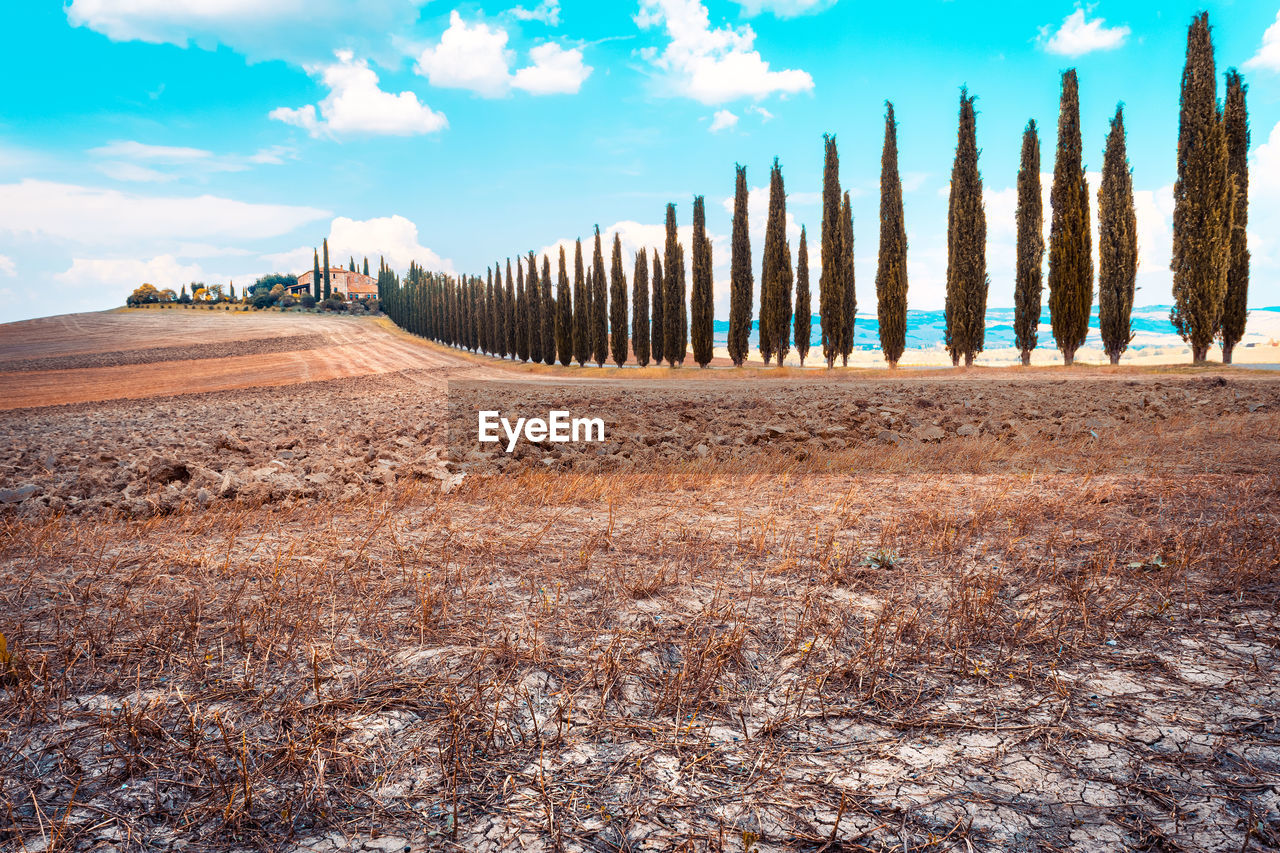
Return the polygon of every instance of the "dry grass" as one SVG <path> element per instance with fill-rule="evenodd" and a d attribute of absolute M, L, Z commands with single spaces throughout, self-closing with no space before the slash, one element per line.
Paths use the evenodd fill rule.
<path fill-rule="evenodd" d="M 0 624 L 11 654 L 0 696 L 0 775 L 5 793 L 0 844 L 68 850 L 162 846 L 181 838 L 189 849 L 323 849 L 327 836 L 350 848 L 381 835 L 432 849 L 1246 849 L 1280 844 L 1275 774 L 1280 772 L 1280 689 L 1276 677 L 1280 417 L 1262 414 L 1207 422 L 1174 421 L 1112 440 L 1013 445 L 983 438 L 938 445 L 863 448 L 801 460 L 763 456 L 729 466 L 687 462 L 649 473 L 582 474 L 528 471 L 514 477 L 473 478 L 451 496 L 407 485 L 347 504 L 228 506 L 143 521 L 7 518 L 0 543 Z"/>

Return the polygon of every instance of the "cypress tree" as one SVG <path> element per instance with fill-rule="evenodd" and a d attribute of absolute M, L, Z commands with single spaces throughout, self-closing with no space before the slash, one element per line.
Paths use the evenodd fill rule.
<path fill-rule="evenodd" d="M 574 312 L 573 335 L 573 346 L 574 358 L 581 368 L 590 356 L 590 343 L 587 310 L 587 290 L 585 281 L 581 242 L 580 237 L 575 244 L 573 303 Z"/>
<path fill-rule="evenodd" d="M 687 339 L 685 335 L 687 324 L 685 301 L 685 270 L 682 247 L 678 240 L 675 204 L 668 204 L 666 214 L 665 277 L 664 281 L 663 312 L 665 325 L 663 351 L 669 365 L 673 367 L 683 364 L 687 348 Z"/>
<path fill-rule="evenodd" d="M 627 286 L 623 266 L 621 242 L 619 234 L 615 232 L 611 256 L 609 337 L 611 356 L 616 365 L 620 367 L 628 361 L 627 308 Z"/>
<path fill-rule="evenodd" d="M 1037 344 L 1042 301 L 1044 244 L 1043 229 L 1043 203 L 1040 172 L 1040 146 L 1036 124 L 1033 119 L 1028 122 L 1023 135 L 1020 167 L 1017 179 L 1017 192 L 1016 229 L 1017 233 L 1014 331 L 1023 366 L 1029 365 L 1031 353 Z"/>
<path fill-rule="evenodd" d="M 694 361 L 704 369 L 713 358 L 713 324 L 714 302 L 712 276 L 711 244 L 706 234 L 704 196 L 695 196 L 693 201 L 692 262 L 692 281 L 690 310 L 691 318 L 691 338 Z"/>
<path fill-rule="evenodd" d="M 608 318 L 608 281 L 606 274 L 598 224 L 595 228 L 595 237 L 593 259 L 591 301 L 591 334 L 593 357 L 598 366 L 603 366 L 609 355 Z"/>
<path fill-rule="evenodd" d="M 574 358 L 574 313 L 571 294 L 567 274 L 564 246 L 560 245 L 559 251 L 558 274 L 555 325 L 556 348 L 560 364 L 567 367 Z"/>
<path fill-rule="evenodd" d="M 488 302 L 490 329 L 490 336 L 489 351 L 491 355 L 500 356 L 504 334 L 502 330 L 501 295 L 502 290 L 500 272 L 496 267 L 490 271 L 491 284 L 488 295 Z"/>
<path fill-rule="evenodd" d="M 653 268 L 651 280 L 652 297 L 651 326 L 651 356 L 654 363 L 660 366 L 664 360 L 666 328 L 664 307 L 665 281 L 658 250 L 655 246 L 653 256 Z"/>
<path fill-rule="evenodd" d="M 1233 348 L 1242 339 L 1245 329 L 1250 257 L 1247 245 L 1248 179 L 1248 153 L 1250 138 L 1246 100 L 1247 88 L 1236 70 L 1231 68 L 1226 77 L 1227 90 L 1223 117 L 1227 151 L 1228 169 L 1234 191 L 1230 243 L 1230 256 L 1221 328 L 1221 335 L 1224 365 L 1232 363 Z"/>
<path fill-rule="evenodd" d="M 946 308 L 946 330 L 947 346 L 955 365 L 963 355 L 966 368 L 970 366 L 976 353 L 981 352 L 984 344 L 985 318 L 988 284 L 985 255 L 986 239 L 986 223 L 976 141 L 976 123 L 973 102 L 975 98 L 961 88 L 957 145 L 951 180 L 948 216 L 948 254 Z"/>
<path fill-rule="evenodd" d="M 368 276 L 370 275 L 369 261 L 366 255 L 363 260 L 363 275 Z"/>
<path fill-rule="evenodd" d="M 1188 29 L 1186 57 L 1182 81 L 1177 177 L 1174 189 L 1173 242 L 1173 292 L 1175 303 L 1170 320 L 1183 338 L 1191 345 L 1194 363 L 1204 363 L 1208 350 L 1221 325 L 1230 258 L 1233 199 L 1228 171 L 1228 155 L 1223 118 L 1217 101 L 1215 61 L 1207 12 L 1197 15 Z"/>
<path fill-rule="evenodd" d="M 1067 365 L 1073 364 L 1075 352 L 1086 340 L 1092 305 L 1092 285 L 1093 275 L 1088 187 L 1083 166 L 1077 76 L 1074 68 L 1063 73 L 1056 158 L 1051 196 L 1052 211 L 1049 244 L 1049 303 L 1053 335 Z"/>
<path fill-rule="evenodd" d="M 323 287 L 322 291 L 324 299 L 329 299 L 331 295 L 331 286 L 329 256 L 327 238 L 324 238 L 323 245 Z"/>
<path fill-rule="evenodd" d="M 549 258 L 544 252 L 540 279 L 541 291 L 542 347 L 543 360 L 546 365 L 552 365 L 556 362 L 557 352 L 556 323 L 556 307 L 553 292 Z"/>
<path fill-rule="evenodd" d="M 519 356 L 519 348 L 518 341 L 520 334 L 518 305 L 510 260 L 509 257 L 506 262 L 506 288 L 504 298 L 505 319 L 504 324 L 507 336 L 506 341 L 506 350 L 514 360 Z"/>
<path fill-rule="evenodd" d="M 761 285 L 761 296 L 758 346 L 766 366 L 777 352 L 779 358 L 778 365 L 782 364 L 781 340 L 784 334 L 782 327 L 784 321 L 790 332 L 790 318 L 783 319 L 782 289 L 784 285 L 783 260 L 785 237 L 785 195 L 779 162 L 776 157 L 770 172 L 770 192 L 763 251 Z"/>
<path fill-rule="evenodd" d="M 844 287 L 841 314 L 840 352 L 842 359 L 842 366 L 847 366 L 849 356 L 853 349 L 856 312 L 854 233 L 850 194 L 845 190 L 842 200 L 840 238 L 841 280 Z"/>
<path fill-rule="evenodd" d="M 792 256 L 789 239 L 784 239 L 780 270 L 779 296 L 780 300 L 779 315 L 776 328 L 777 336 L 776 354 L 778 365 L 782 366 L 791 348 L 794 310 L 792 302 L 795 283 L 792 262 Z"/>
<path fill-rule="evenodd" d="M 645 367 L 650 361 L 649 292 L 649 269 L 646 249 L 642 246 L 635 256 L 635 268 L 633 276 L 632 307 L 632 345 L 639 367 Z"/>
<path fill-rule="evenodd" d="M 882 353 L 891 368 L 896 368 L 905 347 L 907 291 L 908 283 L 906 259 L 907 250 L 902 187 L 898 167 L 897 126 L 892 103 L 887 101 L 881 167 L 880 194 L 880 238 L 876 279 L 877 315 Z"/>
<path fill-rule="evenodd" d="M 1099 264 L 1098 276 L 1100 333 L 1104 348 L 1113 365 L 1118 363 L 1131 338 L 1130 323 L 1138 261 L 1136 223 L 1131 169 L 1127 159 L 1122 105 L 1118 106 L 1106 141 L 1101 182 L 1098 192 Z"/>
<path fill-rule="evenodd" d="M 736 180 L 731 243 L 731 286 L 728 340 L 728 352 L 735 366 L 741 367 L 747 358 L 752 320 L 752 306 L 754 295 L 754 286 L 748 222 L 748 204 L 749 198 L 745 166 L 736 165 Z"/>
<path fill-rule="evenodd" d="M 810 346 L 811 330 L 811 303 L 806 229 L 802 226 L 796 272 L 796 292 L 794 338 L 797 352 L 802 368 Z"/>
<path fill-rule="evenodd" d="M 593 335 L 593 314 L 594 288 L 592 264 L 588 261 L 585 268 L 585 283 L 584 281 L 586 327 L 585 328 L 587 355 L 588 361 L 593 357 L 595 350 Z"/>
<path fill-rule="evenodd" d="M 349 272 L 356 272 L 357 270 L 355 261 L 353 256 L 349 256 Z"/>
<path fill-rule="evenodd" d="M 543 301 L 542 288 L 538 274 L 536 253 L 530 251 L 527 258 L 528 274 L 526 281 L 528 348 L 530 360 L 535 363 L 543 362 L 543 334 L 542 305 Z"/>
<path fill-rule="evenodd" d="M 838 153 L 835 135 L 824 134 L 823 208 L 821 242 L 821 270 L 819 284 L 819 304 L 823 351 L 828 369 L 833 367 L 841 346 L 841 336 L 844 325 L 843 316 L 844 295 L 843 268 L 841 261 L 841 202 Z"/>
<path fill-rule="evenodd" d="M 313 295 L 318 302 L 321 298 L 321 278 L 320 265 L 318 252 L 313 249 Z"/>
<path fill-rule="evenodd" d="M 525 284 L 524 265 L 521 258 L 517 257 L 516 264 L 517 285 L 516 290 L 515 348 L 517 357 L 523 362 L 528 361 L 530 354 L 529 344 L 528 311 L 527 297 Z"/>

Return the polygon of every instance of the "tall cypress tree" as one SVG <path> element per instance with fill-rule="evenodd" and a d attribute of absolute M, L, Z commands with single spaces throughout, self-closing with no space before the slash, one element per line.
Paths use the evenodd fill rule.
<path fill-rule="evenodd" d="M 357 272 L 354 256 L 349 256 L 349 272 Z"/>
<path fill-rule="evenodd" d="M 785 190 L 782 182 L 780 165 L 776 157 L 770 171 L 770 191 L 762 260 L 760 311 L 758 346 L 766 366 L 777 353 L 780 367 L 782 356 L 780 346 L 782 334 L 781 326 L 785 321 L 789 332 L 790 318 L 783 319 L 782 292 L 784 278 L 783 267 L 783 256 L 785 241 Z"/>
<path fill-rule="evenodd" d="M 841 280 L 843 287 L 843 298 L 841 312 L 840 352 L 843 366 L 847 366 L 849 356 L 853 350 L 856 315 L 855 264 L 855 245 L 850 193 L 845 191 L 842 199 L 840 229 Z"/>
<path fill-rule="evenodd" d="M 1232 221 L 1232 198 L 1224 121 L 1217 101 L 1215 62 L 1208 13 L 1197 14 L 1189 28 L 1182 83 L 1177 176 L 1174 189 L 1173 244 L 1173 292 L 1175 303 L 1170 319 L 1180 334 L 1191 346 L 1194 363 L 1205 363 L 1208 349 L 1220 329 L 1230 260 Z"/>
<path fill-rule="evenodd" d="M 561 365 L 568 366 L 574 358 L 574 313 L 570 288 L 567 275 L 564 246 L 562 244 L 559 248 L 558 277 L 555 322 L 556 348 Z"/>
<path fill-rule="evenodd" d="M 690 310 L 691 318 L 691 338 L 694 361 L 704 369 L 713 358 L 713 295 L 711 246 L 706 234 L 704 196 L 695 196 L 693 202 L 692 259 L 692 281 Z"/>
<path fill-rule="evenodd" d="M 975 98 L 962 87 L 960 97 L 959 124 L 956 151 L 951 180 L 948 216 L 948 253 L 946 311 L 947 346 L 955 365 L 963 355 L 966 368 L 972 364 L 974 356 L 983 349 L 988 282 L 985 253 L 986 241 L 986 223 L 976 141 L 976 123 L 973 102 Z"/>
<path fill-rule="evenodd" d="M 331 285 L 329 255 L 327 242 L 327 238 L 324 238 L 323 245 L 323 287 L 322 291 L 324 300 L 331 298 Z"/>
<path fill-rule="evenodd" d="M 507 332 L 507 350 L 513 359 L 519 357 L 520 353 L 518 341 L 520 337 L 520 315 L 510 259 L 506 260 L 506 290 L 504 300 L 504 305 L 506 312 L 505 325 Z"/>
<path fill-rule="evenodd" d="M 623 263 L 620 236 L 616 231 L 611 256 L 609 331 L 610 351 L 612 359 L 619 367 L 628 361 L 627 288 Z"/>
<path fill-rule="evenodd" d="M 841 201 L 838 152 L 835 135 L 824 135 L 823 208 L 821 240 L 821 270 L 819 284 L 820 319 L 824 355 L 828 368 L 833 367 L 841 348 L 841 337 L 844 326 L 843 315 L 844 296 L 843 269 L 841 249 Z"/>
<path fill-rule="evenodd" d="M 370 275 L 368 258 L 366 255 L 363 260 L 363 275 L 368 276 Z"/>
<path fill-rule="evenodd" d="M 660 366 L 664 360 L 665 350 L 666 324 L 664 307 L 665 289 L 665 279 L 658 251 L 655 246 L 653 257 L 653 268 L 651 280 L 652 297 L 651 326 L 651 356 L 654 363 Z"/>
<path fill-rule="evenodd" d="M 524 265 L 521 258 L 517 256 L 516 263 L 517 283 L 516 292 L 515 348 L 517 357 L 523 362 L 528 360 L 530 355 L 529 343 L 528 304 L 525 284 Z"/>
<path fill-rule="evenodd" d="M 632 303 L 632 345 L 639 367 L 645 367 L 650 361 L 649 295 L 649 269 L 646 249 L 642 246 L 636 254 L 633 278 Z"/>
<path fill-rule="evenodd" d="M 1098 274 L 1100 331 L 1104 349 L 1113 365 L 1118 363 L 1131 338 L 1130 325 L 1138 260 L 1136 222 L 1131 168 L 1127 159 L 1123 107 L 1118 105 L 1106 142 L 1101 183 L 1098 190 L 1099 246 L 1099 269 Z"/>
<path fill-rule="evenodd" d="M 806 229 L 802 226 L 796 272 L 796 291 L 794 337 L 797 352 L 802 368 L 810 346 L 811 331 L 811 303 Z"/>
<path fill-rule="evenodd" d="M 591 355 L 586 282 L 584 276 L 584 267 L 580 237 L 576 242 L 575 247 L 573 301 L 574 314 L 573 333 L 573 344 L 574 358 L 581 368 Z"/>
<path fill-rule="evenodd" d="M 685 271 L 682 248 L 678 240 L 675 204 L 668 204 L 666 214 L 665 274 L 663 303 L 664 335 L 663 352 L 669 365 L 673 367 L 683 364 L 687 348 L 687 340 L 684 335 L 687 324 L 684 296 L 685 286 Z"/>
<path fill-rule="evenodd" d="M 542 285 L 539 280 L 536 254 L 531 250 L 527 257 L 528 275 L 526 281 L 527 321 L 528 329 L 528 349 L 531 362 L 540 363 L 543 359 Z"/>
<path fill-rule="evenodd" d="M 504 358 L 508 355 L 507 344 L 507 315 L 505 301 L 505 291 L 502 276 L 501 264 L 495 261 L 494 268 L 494 302 L 493 306 L 494 314 L 495 352 L 500 358 Z"/>
<path fill-rule="evenodd" d="M 1089 197 L 1083 162 L 1079 109 L 1078 84 L 1075 68 L 1063 72 L 1056 159 L 1051 197 L 1052 212 L 1049 245 L 1049 303 L 1053 335 L 1067 365 L 1073 364 L 1075 352 L 1085 342 L 1092 306 L 1093 270 L 1091 248 Z"/>
<path fill-rule="evenodd" d="M 1227 151 L 1228 169 L 1234 191 L 1229 263 L 1221 329 L 1221 335 L 1224 364 L 1231 364 L 1234 346 L 1242 339 L 1245 330 L 1250 258 L 1246 232 L 1248 216 L 1248 153 L 1250 138 L 1246 100 L 1247 88 L 1236 70 L 1231 68 L 1226 77 L 1227 90 L 1223 117 Z"/>
<path fill-rule="evenodd" d="M 880 186 L 880 238 L 876 279 L 877 315 L 882 353 L 891 368 L 895 368 L 905 348 L 906 314 L 908 283 L 906 259 L 907 250 L 902 187 L 899 173 L 896 122 L 892 103 L 886 100 L 886 110 Z"/>
<path fill-rule="evenodd" d="M 504 355 L 505 343 L 504 314 L 502 307 L 503 288 L 502 287 L 500 267 L 494 262 L 493 286 L 489 300 L 490 322 L 490 354 L 500 357 Z"/>
<path fill-rule="evenodd" d="M 557 357 L 556 318 L 556 306 L 553 290 L 549 258 L 545 252 L 542 259 L 542 266 L 540 280 L 541 291 L 542 351 L 544 364 L 554 365 Z"/>
<path fill-rule="evenodd" d="M 319 257 L 318 253 L 313 249 L 313 295 L 318 302 L 321 298 L 321 277 Z"/>
<path fill-rule="evenodd" d="M 608 297 L 608 284 L 604 263 L 599 229 L 597 224 L 595 228 L 595 237 L 591 281 L 592 285 L 590 301 L 591 313 L 590 319 L 591 327 L 592 355 L 598 366 L 602 366 L 608 357 L 609 343 L 607 323 Z"/>
<path fill-rule="evenodd" d="M 488 354 L 493 356 L 496 352 L 496 336 L 494 322 L 493 270 L 490 266 L 486 271 L 486 280 L 484 292 L 482 322 L 482 340 L 484 351 Z"/>
<path fill-rule="evenodd" d="M 747 186 L 745 166 L 736 165 L 736 181 L 731 243 L 731 286 L 728 340 L 728 352 L 735 366 L 743 366 L 749 351 L 749 338 L 751 329 L 754 286 L 748 220 L 749 191 Z"/>
<path fill-rule="evenodd" d="M 1017 179 L 1016 241 L 1015 306 L 1014 327 L 1016 343 L 1024 366 L 1029 365 L 1031 353 L 1037 344 L 1042 301 L 1044 244 L 1043 229 L 1043 203 L 1040 172 L 1040 146 L 1036 123 L 1033 119 L 1028 122 L 1023 135 L 1020 166 Z"/>

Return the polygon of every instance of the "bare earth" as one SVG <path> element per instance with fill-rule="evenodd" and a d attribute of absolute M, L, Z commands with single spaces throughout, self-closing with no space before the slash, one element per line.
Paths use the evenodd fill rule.
<path fill-rule="evenodd" d="M 728 371 L 615 372 L 515 369 L 417 341 L 369 318 L 133 311 L 0 326 L 0 625 L 10 657 L 0 671 L 0 850 L 1133 850 L 1260 850 L 1280 848 L 1280 376 L 1236 370 L 1002 370 L 739 379 Z M 511 456 L 460 438 L 478 406 L 591 409 L 610 423 L 604 447 L 524 445 Z"/>

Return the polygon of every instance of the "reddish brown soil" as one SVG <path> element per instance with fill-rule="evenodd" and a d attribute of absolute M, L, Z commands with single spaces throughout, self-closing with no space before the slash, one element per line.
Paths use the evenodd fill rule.
<path fill-rule="evenodd" d="M 158 362 L 72 369 L 0 372 L 0 410 L 126 398 L 133 399 L 255 387 L 283 385 L 457 364 L 456 360 L 367 318 L 268 313 L 137 310 L 34 320 L 0 327 L 0 371 L 10 362 L 29 368 L 31 359 L 113 353 L 147 350 L 184 344 L 187 358 Z M 302 347 L 286 351 L 234 356 L 237 341 L 252 351 L 264 337 L 295 338 L 306 334 Z"/>

